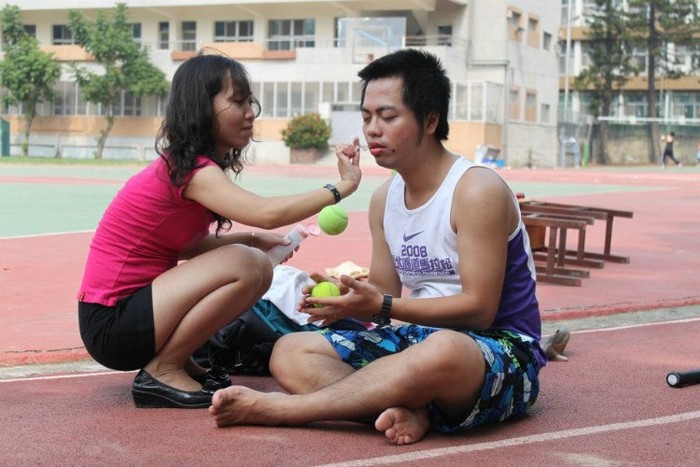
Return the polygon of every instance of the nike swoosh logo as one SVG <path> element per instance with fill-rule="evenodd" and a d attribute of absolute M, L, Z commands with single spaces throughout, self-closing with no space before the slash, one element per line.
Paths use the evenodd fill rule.
<path fill-rule="evenodd" d="M 406 242 L 423 233 L 425 231 L 420 231 L 416 233 L 411 235 L 409 235 L 403 234 L 403 241 Z"/>

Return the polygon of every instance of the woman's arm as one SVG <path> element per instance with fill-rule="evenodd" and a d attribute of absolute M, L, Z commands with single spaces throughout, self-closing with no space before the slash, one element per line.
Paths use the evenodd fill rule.
<path fill-rule="evenodd" d="M 208 166 L 195 173 L 184 191 L 183 196 L 199 203 L 210 210 L 235 222 L 264 229 L 273 229 L 303 220 L 317 213 L 324 207 L 336 203 L 333 193 L 321 185 L 318 189 L 304 193 L 283 196 L 263 197 L 244 189 L 235 183 L 218 167 Z M 347 145 L 337 150 L 338 168 L 342 179 L 334 185 L 343 199 L 355 192 L 361 180 L 361 171 L 359 165 L 359 143 L 356 139 L 355 145 Z"/>

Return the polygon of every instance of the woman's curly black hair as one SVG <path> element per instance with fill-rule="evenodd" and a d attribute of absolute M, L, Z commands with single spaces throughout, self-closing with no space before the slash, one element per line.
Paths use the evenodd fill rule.
<path fill-rule="evenodd" d="M 252 103 L 259 109 L 259 104 L 252 95 L 248 74 L 242 64 L 224 55 L 205 54 L 201 53 L 183 62 L 174 75 L 164 119 L 156 137 L 155 149 L 157 153 L 167 164 L 171 182 L 176 186 L 182 186 L 190 173 L 197 167 L 196 162 L 198 156 L 205 156 L 215 162 L 225 171 L 230 170 L 237 176 L 245 165 L 244 148 L 233 148 L 225 154 L 220 154 L 217 150 L 215 117 L 213 103 L 213 98 L 227 86 L 232 85 L 236 92 L 244 96 L 251 96 Z M 216 234 L 231 227 L 231 221 L 217 213 L 213 213 L 217 223 Z"/>

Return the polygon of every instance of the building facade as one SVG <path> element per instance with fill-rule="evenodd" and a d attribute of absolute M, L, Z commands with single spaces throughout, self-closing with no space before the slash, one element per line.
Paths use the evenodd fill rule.
<path fill-rule="evenodd" d="M 559 36 L 559 51 L 560 95 L 558 112 L 561 120 L 569 131 L 568 136 L 574 135 L 578 140 L 585 139 L 585 133 L 590 133 L 592 119 L 589 115 L 590 92 L 574 89 L 574 79 L 591 63 L 588 53 L 587 20 L 597 8 L 595 0 L 561 0 L 561 30 Z M 693 68 L 694 51 L 688 47 L 674 44 L 666 44 L 668 56 L 673 58 L 675 65 L 685 76 L 675 79 L 668 79 L 661 75 L 656 75 L 657 105 L 656 114 L 660 132 L 673 131 L 677 133 L 677 152 L 682 154 L 689 162 L 695 159 L 697 141 L 700 136 L 700 78 Z M 608 149 L 609 162 L 621 164 L 648 163 L 648 132 L 647 75 L 645 71 L 633 77 L 616 93 L 610 114 L 598 117 L 611 123 L 611 136 Z M 642 70 L 646 70 L 649 57 L 646 50 L 634 50 L 633 55 L 634 65 Z M 625 0 L 619 0 L 623 9 L 629 10 L 629 6 Z M 640 14 L 647 15 L 644 10 Z"/>
<path fill-rule="evenodd" d="M 290 118 L 303 113 L 318 112 L 333 124 L 331 143 L 349 141 L 352 135 L 361 134 L 361 120 L 359 115 L 360 83 L 356 73 L 373 59 L 404 46 L 429 50 L 441 58 L 454 85 L 450 111 L 451 131 L 447 147 L 471 159 L 480 147 L 490 147 L 501 163 L 516 167 L 531 165 L 546 167 L 557 165 L 557 55 L 555 47 L 560 26 L 559 0 L 376 0 L 315 1 L 127 0 L 129 19 L 133 26 L 134 40 L 148 48 L 151 61 L 165 72 L 168 81 L 181 63 L 202 49 L 231 56 L 247 66 L 255 93 L 262 105 L 262 115 L 256 122 L 256 140 L 249 152 L 252 161 L 276 162 L 288 154 L 279 134 Z M 43 103 L 31 130 L 30 155 L 73 157 L 91 157 L 96 136 L 103 125 L 103 109 L 83 100 L 77 85 L 65 65 L 54 102 Z M 0 5 L 17 4 L 21 9 L 25 27 L 57 61 L 97 67 L 88 54 L 75 44 L 68 26 L 68 10 L 79 9 L 90 19 L 100 10 L 108 13 L 116 4 L 106 0 L 18 0 L 0 1 Z M 139 99 L 125 93 L 116 109 L 117 121 L 103 154 L 107 158 L 152 159 L 154 138 L 167 102 L 167 94 Z M 21 106 L 1 109 L 3 118 L 11 122 L 12 152 L 17 153 L 22 131 Z"/>

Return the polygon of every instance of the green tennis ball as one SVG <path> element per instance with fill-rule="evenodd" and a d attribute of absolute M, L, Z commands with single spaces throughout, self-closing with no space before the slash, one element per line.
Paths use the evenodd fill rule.
<path fill-rule="evenodd" d="M 311 295 L 313 297 L 335 297 L 340 296 L 340 291 L 336 284 L 328 281 L 324 281 L 319 283 L 312 288 Z M 322 308 L 324 306 L 319 304 L 314 304 L 314 307 L 318 308 Z"/>
<path fill-rule="evenodd" d="M 328 235 L 337 235 L 343 232 L 346 228 L 348 224 L 348 216 L 344 208 L 338 205 L 332 205 L 324 208 L 320 211 L 318 218 L 318 223 L 321 230 Z"/>

